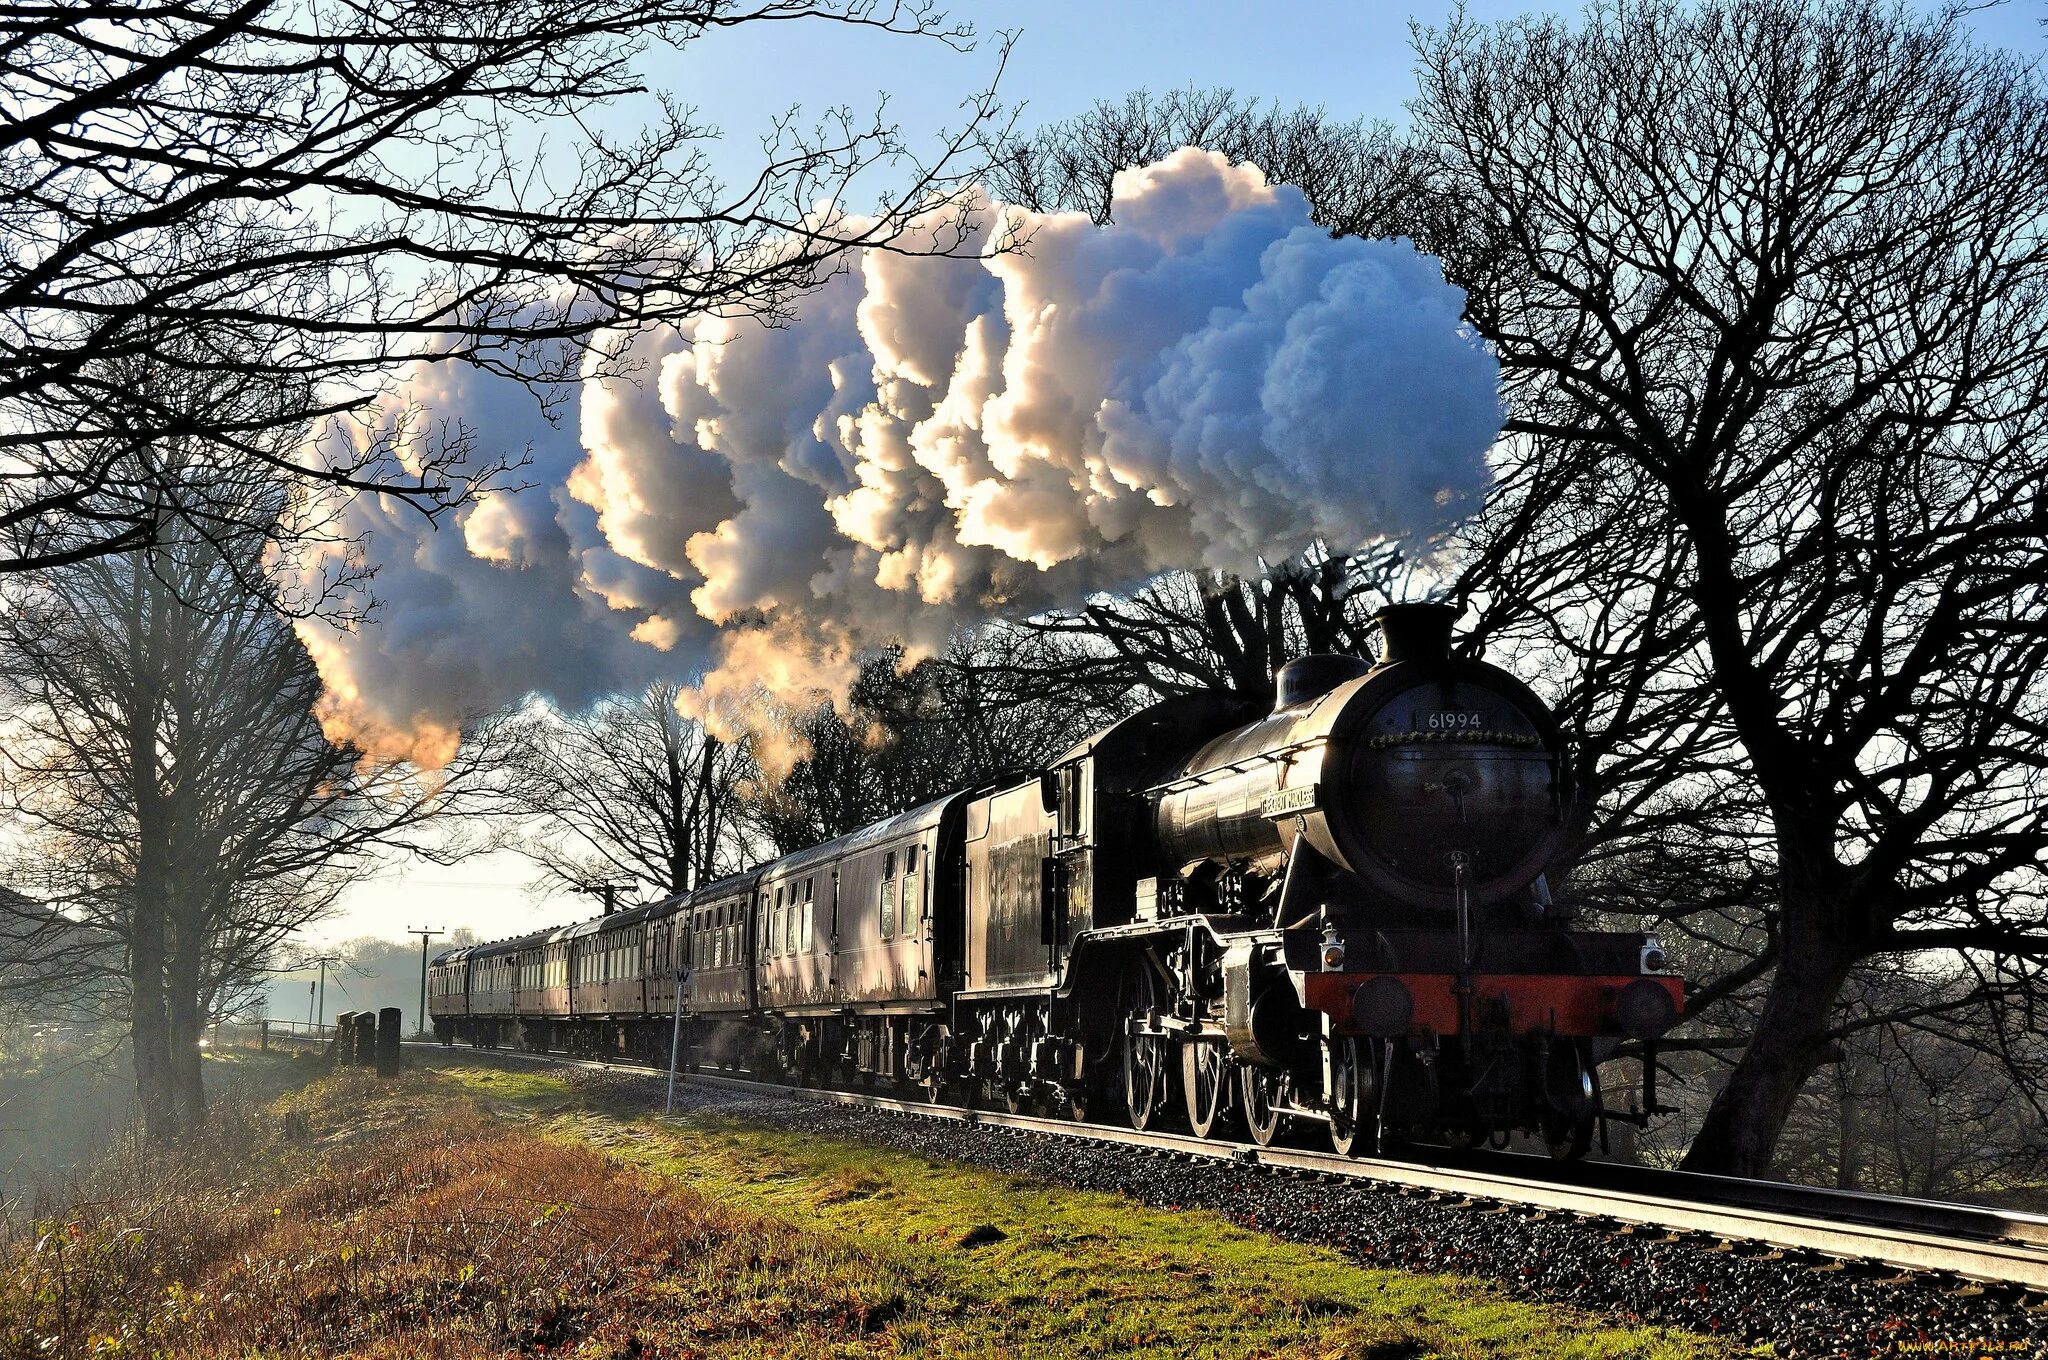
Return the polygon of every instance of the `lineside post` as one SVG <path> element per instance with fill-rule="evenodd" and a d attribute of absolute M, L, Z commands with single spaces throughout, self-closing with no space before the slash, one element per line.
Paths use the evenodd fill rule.
<path fill-rule="evenodd" d="M 671 1049 L 664 1114 L 672 1113 L 679 1056 L 680 1015 L 683 995 L 688 982 L 690 970 L 686 967 L 678 967 L 675 972 L 675 995 L 671 1039 Z"/>

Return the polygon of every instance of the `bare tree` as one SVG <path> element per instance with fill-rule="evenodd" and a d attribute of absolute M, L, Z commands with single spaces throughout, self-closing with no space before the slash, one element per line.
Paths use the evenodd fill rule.
<path fill-rule="evenodd" d="M 245 559 L 230 563 L 220 545 L 166 530 L 150 549 L 11 576 L 0 614 L 0 684 L 13 712 L 9 809 L 20 825 L 33 878 L 48 889 L 26 923 L 48 938 L 54 906 L 70 934 L 98 968 L 119 967 L 101 990 L 127 1024 L 145 1126 L 160 1138 L 192 1126 L 201 1107 L 200 1038 L 208 1019 L 232 1002 L 290 934 L 325 911 L 382 848 L 401 843 L 456 797 L 475 771 L 462 763 L 429 783 L 360 761 L 357 752 L 328 743 L 314 716 L 320 680 L 287 621 L 250 582 L 262 578 L 261 543 L 236 539 L 229 547 Z M 252 521 L 279 509 L 280 492 L 260 481 L 245 490 L 255 503 L 231 512 Z M 487 758 L 485 742 L 465 753 L 464 762 Z"/>
<path fill-rule="evenodd" d="M 539 825 L 538 833 L 515 837 L 511 844 L 541 867 L 548 883 L 579 890 L 602 884 L 643 884 L 662 894 L 675 894 L 738 867 L 743 854 L 734 819 L 737 782 L 751 771 L 744 746 L 721 742 L 677 710 L 678 685 L 659 681 L 638 694 L 603 699 L 586 712 L 566 714 L 548 705 L 535 705 L 512 720 L 501 769 L 492 777 L 506 812 Z"/>
<path fill-rule="evenodd" d="M 1549 654 L 1580 720 L 1608 807 L 1631 819 L 1632 840 L 1659 826 L 1712 843 L 1669 886 L 1686 893 L 1702 866 L 1724 857 L 1707 905 L 1756 939 L 1731 945 L 1754 956 L 1713 985 L 1723 995 L 1760 986 L 1753 1036 L 1715 1098 L 1686 1159 L 1695 1168 L 1762 1174 L 1803 1086 L 1834 1049 L 1846 984 L 1867 963 L 1938 950 L 1994 965 L 2048 953 L 2041 909 L 2048 585 L 2041 443 L 2048 406 L 2048 106 L 2031 68 L 1968 45 L 1955 10 L 1924 18 L 1878 3 L 1736 0 L 1693 6 L 1596 6 L 1578 25 L 1543 19 L 1421 33 L 1417 137 L 1441 154 L 1430 243 L 1470 290 L 1470 318 L 1501 356 L 1515 466 L 1468 588 L 1489 603 L 1489 630 L 1502 646 Z M 1703 923 L 1700 904 L 1660 896 L 1652 875 L 1637 905 Z"/>
<path fill-rule="evenodd" d="M 882 650 L 863 658 L 860 675 L 845 703 L 756 715 L 803 754 L 785 774 L 748 781 L 743 807 L 749 832 L 777 854 L 801 849 L 990 778 L 1040 768 L 1086 735 L 1131 710 L 1133 697 L 1131 676 L 1095 657 L 1076 662 L 1068 641 L 1005 623 L 957 636 L 945 654 L 900 670 L 901 654 Z"/>
<path fill-rule="evenodd" d="M 1786 1127 L 1778 1155 L 1778 1167 L 1799 1179 L 1873 1191 L 1945 1199 L 1974 1198 L 2030 1207 L 2041 1203 L 2040 1181 L 2048 1159 L 2048 1125 L 2040 1092 L 2048 1042 L 2036 1027 L 2008 1051 L 1981 1032 L 1983 979 L 1947 960 L 1895 960 L 1887 967 L 1864 970 L 1847 987 L 1843 1012 L 1860 1022 L 1840 1035 L 1835 1063 L 1803 1092 Z"/>
<path fill-rule="evenodd" d="M 1333 554 L 1321 548 L 1273 566 L 1257 577 L 1215 572 L 1168 572 L 1126 596 L 1102 595 L 1073 610 L 1056 611 L 1022 622 L 1021 628 L 1077 643 L 1057 660 L 1034 658 L 1033 667 L 1046 678 L 1101 684 L 1113 678 L 1163 696 L 1202 690 L 1227 690 L 1263 703 L 1272 700 L 1275 671 L 1289 659 L 1315 651 L 1370 657 L 1373 653 L 1373 613 L 1413 589 L 1413 565 L 1397 545 L 1382 544 L 1352 553 Z"/>
<path fill-rule="evenodd" d="M 1308 196 L 1317 221 L 1336 234 L 1370 236 L 1403 234 L 1412 211 L 1409 200 L 1425 186 L 1427 158 L 1387 122 L 1337 121 L 1318 108 L 1290 108 L 1240 96 L 1231 90 L 1187 88 L 1156 95 L 1140 89 L 1119 101 L 1100 101 L 1084 114 L 1028 134 L 993 138 L 987 180 L 998 199 L 1043 211 L 1081 211 L 1100 224 L 1110 219 L 1115 175 L 1156 161 L 1184 146 L 1195 146 L 1259 166 L 1270 179 L 1298 187 Z"/>
<path fill-rule="evenodd" d="M 665 95 L 638 135 L 597 133 L 595 115 L 642 93 L 644 60 L 738 26 L 806 20 L 967 47 L 971 33 L 918 0 L 539 0 L 519 6 L 440 0 L 381 6 L 310 0 L 103 0 L 63 5 L 0 0 L 0 89 L 7 109 L 0 144 L 0 572 L 51 566 L 152 543 L 179 521 L 208 536 L 230 505 L 209 483 L 253 470 L 305 486 L 392 494 L 434 517 L 493 482 L 504 462 L 466 457 L 466 437 L 400 459 L 387 442 L 333 436 L 282 451 L 270 435 L 358 412 L 403 364 L 461 362 L 531 382 L 542 399 L 560 399 L 553 383 L 617 363 L 601 332 L 680 318 L 746 313 L 774 323 L 853 246 L 945 251 L 966 240 L 961 173 L 995 110 L 990 91 L 968 101 L 961 130 L 917 155 L 888 123 L 836 113 L 813 125 L 781 118 L 751 172 L 729 186 L 714 176 L 704 147 L 716 130 Z M 279 401 L 225 412 L 185 398 L 226 373 L 256 377 Z M 162 449 L 203 434 L 204 461 L 162 462 Z M 135 386 L 123 376 L 137 367 L 167 371 L 174 380 Z M 878 203 L 855 204 L 854 188 L 891 183 Z"/>

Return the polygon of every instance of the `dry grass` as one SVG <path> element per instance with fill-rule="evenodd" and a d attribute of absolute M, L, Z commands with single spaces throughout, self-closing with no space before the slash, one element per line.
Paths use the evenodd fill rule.
<path fill-rule="evenodd" d="M 456 1070 L 381 1083 L 345 1074 L 271 1103 L 223 1101 L 207 1131 L 167 1158 L 130 1145 L 103 1164 L 69 1212 L 47 1216 L 0 1251 L 0 1360 L 101 1355 L 230 1360 L 338 1356 L 396 1360 L 558 1355 L 590 1360 L 716 1357 L 1016 1357 L 1113 1353 L 1165 1357 L 1579 1356 L 1587 1360 L 1703 1360 L 1725 1348 L 1653 1330 L 1592 1326 L 1583 1316 L 1511 1302 L 1476 1282 L 1361 1270 L 1329 1252 L 1277 1242 L 1203 1214 L 1173 1213 L 798 1134 L 702 1121 L 683 1127 L 645 1119 L 622 1092 L 530 1072 Z"/>
<path fill-rule="evenodd" d="M 905 1280 L 846 1244 L 820 1243 L 788 1223 L 753 1214 L 583 1148 L 487 1121 L 467 1102 L 426 1099 L 421 1079 L 382 1088 L 345 1077 L 271 1111 L 224 1109 L 206 1136 L 166 1161 L 123 1157 L 101 1171 L 94 1196 L 43 1222 L 14 1251 L 0 1280 L 0 1357 L 81 1355 L 436 1357 L 440 1359 L 567 1352 L 594 1357 L 698 1354 L 732 1340 L 776 1334 L 795 1352 L 832 1350 L 901 1310 Z"/>

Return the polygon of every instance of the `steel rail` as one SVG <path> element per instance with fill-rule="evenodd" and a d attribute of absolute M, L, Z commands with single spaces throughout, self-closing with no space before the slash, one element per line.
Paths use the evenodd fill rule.
<path fill-rule="evenodd" d="M 1952 1203 L 1605 1163 L 1558 1163 L 1518 1154 L 1447 1154 L 1437 1161 L 1368 1157 L 1204 1139 L 1188 1135 L 926 1102 L 890 1095 L 702 1072 L 684 1072 L 681 1079 L 702 1086 L 877 1109 L 943 1120 L 1137 1148 L 1161 1154 L 1365 1182 L 1467 1200 L 1477 1207 L 1499 1205 L 1567 1215 L 1625 1230 L 1660 1229 L 1725 1244 L 1754 1243 L 1780 1250 L 2048 1291 L 2048 1215 Z M 508 1050 L 469 1049 L 464 1054 L 604 1070 L 651 1071 L 643 1065 Z M 440 1050 L 434 1042 L 407 1044 Z"/>

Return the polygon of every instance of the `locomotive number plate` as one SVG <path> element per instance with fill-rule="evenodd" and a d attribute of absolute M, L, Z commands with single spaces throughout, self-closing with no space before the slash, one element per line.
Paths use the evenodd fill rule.
<path fill-rule="evenodd" d="M 1417 712 L 1413 715 L 1415 728 L 1421 731 L 1450 731 L 1481 730 L 1488 726 L 1485 712 L 1477 710 L 1430 710 Z"/>

